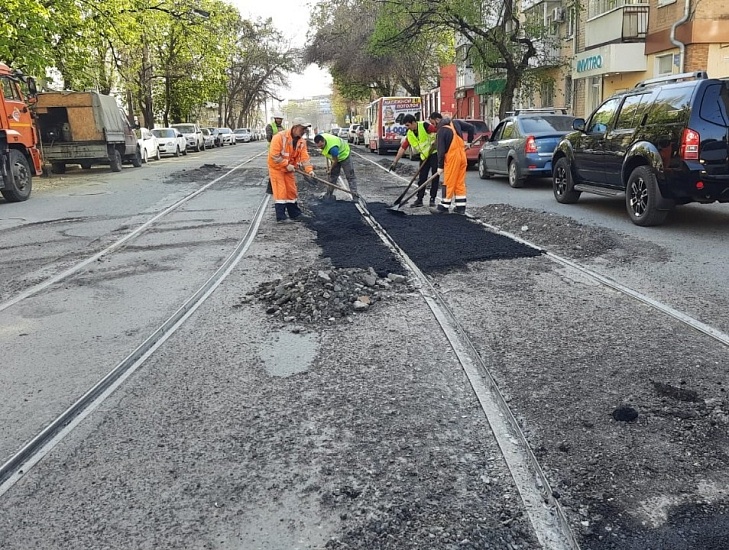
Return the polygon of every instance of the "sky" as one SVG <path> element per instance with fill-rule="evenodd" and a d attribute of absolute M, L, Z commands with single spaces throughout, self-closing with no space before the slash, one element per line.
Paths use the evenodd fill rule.
<path fill-rule="evenodd" d="M 304 47 L 308 26 L 310 9 L 309 4 L 318 0 L 295 0 L 279 2 L 268 0 L 229 0 L 233 5 L 237 6 L 242 16 L 249 18 L 264 18 L 271 17 L 275 26 L 281 33 L 283 39 L 289 41 L 292 47 Z M 331 94 L 331 77 L 327 71 L 320 69 L 315 65 L 309 65 L 302 75 L 290 74 L 290 88 L 280 91 L 281 97 L 287 99 L 295 99 Z"/>

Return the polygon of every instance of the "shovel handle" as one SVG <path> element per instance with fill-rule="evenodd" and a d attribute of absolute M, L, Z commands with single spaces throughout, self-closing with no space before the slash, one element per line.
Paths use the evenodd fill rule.
<path fill-rule="evenodd" d="M 304 177 L 311 178 L 325 185 L 334 189 L 342 191 L 351 195 L 356 198 L 360 198 L 360 195 L 352 191 L 340 186 L 331 183 L 316 176 L 313 176 L 299 169 L 295 169 L 295 173 L 297 173 L 304 176 Z"/>
<path fill-rule="evenodd" d="M 398 208 L 402 207 L 405 204 L 422 189 L 426 187 L 429 183 L 439 176 L 437 172 L 432 175 L 426 180 L 415 190 L 409 195 L 399 203 Z"/>

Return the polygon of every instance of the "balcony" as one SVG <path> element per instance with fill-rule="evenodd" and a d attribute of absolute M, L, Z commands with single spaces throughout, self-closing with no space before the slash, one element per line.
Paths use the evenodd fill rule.
<path fill-rule="evenodd" d="M 641 42 L 645 40 L 648 24 L 649 4 L 631 0 L 591 0 L 588 6 L 588 12 L 589 18 L 586 24 L 585 33 L 585 48 L 589 49 L 600 45 L 621 42 Z"/>
<path fill-rule="evenodd" d="M 473 88 L 476 82 L 475 75 L 473 69 L 467 66 L 458 66 L 456 76 L 456 90 L 466 89 Z"/>

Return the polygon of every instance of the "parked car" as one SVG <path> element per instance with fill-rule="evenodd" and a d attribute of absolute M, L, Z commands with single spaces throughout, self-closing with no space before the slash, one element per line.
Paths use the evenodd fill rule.
<path fill-rule="evenodd" d="M 466 150 L 467 164 L 468 167 L 477 167 L 479 154 L 482 146 L 491 136 L 491 132 L 487 123 L 479 119 L 465 119 L 466 122 L 474 126 L 475 131 L 473 140 L 471 143 L 471 147 Z M 467 140 L 467 134 L 463 134 L 463 139 Z"/>
<path fill-rule="evenodd" d="M 253 141 L 253 136 L 252 132 L 250 128 L 238 128 L 233 131 L 234 135 L 235 133 L 236 142 L 243 142 L 245 143 Z"/>
<path fill-rule="evenodd" d="M 134 130 L 137 140 L 141 155 L 142 162 L 146 164 L 151 157 L 159 161 L 161 157 L 157 137 L 148 128 L 141 127 Z"/>
<path fill-rule="evenodd" d="M 356 136 L 357 129 L 362 125 L 358 124 L 351 124 L 348 128 L 348 138 L 347 138 L 350 143 L 354 143 Z"/>
<path fill-rule="evenodd" d="M 339 137 L 345 140 L 348 140 L 348 136 L 349 136 L 348 132 L 348 128 L 341 128 L 338 130 L 338 134 L 335 134 Z"/>
<path fill-rule="evenodd" d="M 221 137 L 221 146 L 226 144 L 233 145 L 237 143 L 235 135 L 230 128 L 218 128 L 218 131 Z"/>
<path fill-rule="evenodd" d="M 213 139 L 215 147 L 222 147 L 223 143 L 222 142 L 222 136 L 219 132 L 219 128 L 208 128 L 208 129 L 213 137 Z"/>
<path fill-rule="evenodd" d="M 704 71 L 656 78 L 641 82 L 635 88 L 616 94 L 605 101 L 585 120 L 580 118 L 573 121 L 574 132 L 567 134 L 553 154 L 553 192 L 557 201 L 565 204 L 576 203 L 582 192 L 624 198 L 628 215 L 633 223 L 640 226 L 650 226 L 662 224 L 674 206 L 690 203 L 729 202 L 729 88 L 729 81 L 709 78 Z"/>
<path fill-rule="evenodd" d="M 204 140 L 201 129 L 196 123 L 182 123 L 170 125 L 170 126 L 183 134 L 186 140 L 187 145 L 187 149 L 199 152 L 199 151 L 204 150 Z"/>
<path fill-rule="evenodd" d="M 187 155 L 187 141 L 183 134 L 174 128 L 168 128 L 159 128 L 152 130 L 153 135 L 157 138 L 159 150 L 161 154 L 174 155 L 172 156 L 178 157 L 181 155 Z"/>
<path fill-rule="evenodd" d="M 484 142 L 478 156 L 478 169 L 480 178 L 486 179 L 494 175 L 506 175 L 510 186 L 516 188 L 522 187 L 527 177 L 549 177 L 552 172 L 552 154 L 557 145 L 565 135 L 571 131 L 574 117 L 567 115 L 565 110 L 545 109 L 519 111 L 503 119 L 494 130 L 490 138 Z"/>
<path fill-rule="evenodd" d="M 365 130 L 364 126 L 360 125 L 359 125 L 356 130 L 355 135 L 353 142 L 353 144 L 357 145 L 360 144 L 364 145 L 365 141 Z"/>
<path fill-rule="evenodd" d="M 208 128 L 201 128 L 202 133 L 204 142 L 204 149 L 211 148 L 215 148 L 215 137 Z"/>

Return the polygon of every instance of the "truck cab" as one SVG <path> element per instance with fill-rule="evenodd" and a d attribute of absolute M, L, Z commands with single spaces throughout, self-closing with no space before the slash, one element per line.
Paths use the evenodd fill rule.
<path fill-rule="evenodd" d="M 40 175 L 42 166 L 39 149 L 34 115 L 29 106 L 34 99 L 36 91 L 35 81 L 30 78 L 0 62 L 0 193 L 9 202 L 20 202 L 28 199 L 31 193 L 33 175 Z M 26 100 L 20 84 L 26 85 L 30 95 Z"/>

